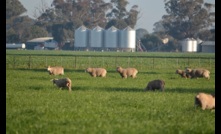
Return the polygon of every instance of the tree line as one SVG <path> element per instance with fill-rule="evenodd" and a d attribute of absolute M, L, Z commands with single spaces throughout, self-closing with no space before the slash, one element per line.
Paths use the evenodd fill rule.
<path fill-rule="evenodd" d="M 130 3 L 126 0 L 111 0 L 108 2 L 105 0 L 53 0 L 50 6 L 47 6 L 44 0 L 41 0 L 41 6 L 37 7 L 34 14 L 34 18 L 30 18 L 29 16 L 23 15 L 27 10 L 20 2 L 19 0 L 6 0 L 6 43 L 22 43 L 34 38 L 48 36 L 53 36 L 55 40 L 59 43 L 60 47 L 64 46 L 64 44 L 68 41 L 70 46 L 74 46 L 74 31 L 83 24 L 90 29 L 98 25 L 106 29 L 110 28 L 112 26 L 122 29 L 128 26 L 134 28 L 140 16 L 140 10 L 138 5 L 133 5 L 128 11 L 127 6 Z M 165 6 L 166 14 L 162 16 L 162 19 L 155 23 L 154 26 L 153 33 L 150 33 L 145 29 L 140 28 L 136 30 L 136 36 L 148 50 L 158 47 L 157 51 L 170 51 L 180 49 L 180 47 L 177 42 L 185 38 L 199 38 L 202 40 L 215 40 L 215 4 L 203 2 L 205 0 L 164 0 Z M 162 38 L 168 38 L 169 40 L 166 45 L 162 45 Z M 143 4 L 149 4 L 147 2 Z"/>

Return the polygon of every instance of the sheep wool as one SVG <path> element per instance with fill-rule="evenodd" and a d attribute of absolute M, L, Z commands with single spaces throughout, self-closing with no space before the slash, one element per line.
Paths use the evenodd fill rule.
<path fill-rule="evenodd" d="M 195 103 L 194 101 L 195 107 L 199 106 L 203 109 L 201 110 L 210 109 L 215 109 L 215 95 L 213 95 L 205 93 L 198 93 L 195 97 Z"/>
<path fill-rule="evenodd" d="M 191 76 L 191 78 L 196 78 L 203 77 L 209 80 L 210 78 L 210 71 L 206 70 L 207 69 L 203 69 L 199 68 L 201 69 L 196 69 L 186 68 L 185 72 Z"/>
<path fill-rule="evenodd" d="M 165 81 L 158 79 L 157 80 L 153 80 L 149 82 L 144 90 L 144 91 L 151 90 L 155 91 L 155 89 L 160 89 L 158 90 L 164 91 L 165 83 Z"/>
<path fill-rule="evenodd" d="M 69 91 L 73 90 L 71 89 L 72 83 L 71 79 L 67 78 L 62 78 L 60 79 L 54 79 L 50 80 L 54 83 L 52 84 L 55 85 L 61 89 L 66 88 L 66 86 L 69 90 Z"/>
<path fill-rule="evenodd" d="M 190 78 L 191 77 L 190 74 L 186 73 L 185 70 L 183 70 L 177 69 L 175 73 L 178 74 L 183 78 Z"/>
<path fill-rule="evenodd" d="M 64 75 L 64 68 L 63 67 L 55 66 L 54 67 L 48 66 L 47 70 L 49 73 L 49 75 Z"/>
<path fill-rule="evenodd" d="M 116 68 L 116 71 L 120 74 L 122 78 L 133 77 L 131 78 L 135 78 L 138 76 L 136 76 L 138 72 L 139 71 L 135 68 L 125 68 L 125 69 L 119 66 Z"/>
<path fill-rule="evenodd" d="M 90 68 L 86 68 L 85 72 L 89 73 L 92 77 L 106 77 L 107 72 L 106 69 L 102 68 L 92 68 L 88 67 Z"/>

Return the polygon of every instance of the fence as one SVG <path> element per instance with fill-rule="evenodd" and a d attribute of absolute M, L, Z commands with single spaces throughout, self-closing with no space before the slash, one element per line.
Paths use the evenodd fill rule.
<path fill-rule="evenodd" d="M 147 57 L 125 56 L 50 56 L 20 55 L 6 55 L 6 68 L 10 68 L 17 69 L 15 68 L 34 69 L 47 68 L 47 66 L 63 66 L 64 68 L 77 69 L 84 69 L 88 67 L 103 67 L 109 69 L 115 69 L 117 65 L 118 66 L 127 67 L 135 67 L 139 69 L 139 70 L 148 69 L 166 69 L 183 68 L 188 66 L 191 67 L 202 67 L 210 69 L 215 69 L 215 58 L 208 58 L 202 57 L 198 58 L 194 57 L 195 58 L 189 57 Z"/>

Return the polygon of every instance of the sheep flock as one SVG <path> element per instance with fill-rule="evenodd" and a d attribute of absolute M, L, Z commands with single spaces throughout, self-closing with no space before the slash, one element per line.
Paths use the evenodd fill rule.
<path fill-rule="evenodd" d="M 197 78 L 196 79 L 200 78 L 204 78 L 208 80 L 210 79 L 210 71 L 206 69 L 200 68 L 196 68 L 192 69 L 192 68 L 186 67 L 183 71 L 182 69 L 178 69 L 174 72 L 182 78 L 189 79 Z M 207 94 L 208 93 L 199 92 L 194 98 L 194 103 L 195 107 L 200 106 L 203 110 L 208 109 L 215 109 L 215 95 Z M 120 74 L 121 78 L 127 79 L 125 78 L 131 77 L 132 79 L 137 78 L 138 70 L 138 69 L 132 67 L 124 68 L 120 66 L 117 66 L 115 70 L 116 70 L 116 73 Z M 164 91 L 165 89 L 165 81 L 162 79 L 153 79 L 148 81 L 146 86 L 144 89 L 145 92 L 149 90 L 149 91 L 153 91 L 157 90 Z M 72 89 L 72 82 L 70 78 L 66 77 L 64 78 L 55 78 L 51 79 L 52 83 L 61 89 L 67 88 L 71 93 Z M 100 67 L 92 68 L 94 67 L 89 67 L 85 69 L 85 72 L 89 74 L 92 78 L 99 77 L 107 77 L 107 70 L 104 68 Z M 47 70 L 51 76 L 62 75 L 63 77 L 64 73 L 64 68 L 60 66 L 48 66 Z"/>

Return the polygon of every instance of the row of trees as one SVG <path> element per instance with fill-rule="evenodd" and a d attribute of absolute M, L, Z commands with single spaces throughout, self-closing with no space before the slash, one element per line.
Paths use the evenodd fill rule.
<path fill-rule="evenodd" d="M 27 16 L 21 15 L 27 11 L 18 0 L 6 0 L 6 42 L 10 43 L 15 42 L 25 42 L 33 38 L 45 36 L 51 36 L 62 45 L 67 41 L 71 41 L 70 45 L 73 45 L 74 34 L 74 30 L 80 26 L 84 25 L 89 28 L 92 28 L 98 25 L 106 29 L 112 26 L 122 29 L 128 26 L 134 28 L 138 19 L 143 16 L 139 16 L 140 11 L 137 5 L 132 6 L 130 10 L 127 10 L 128 0 L 110 0 L 110 2 L 105 2 L 105 0 L 53 0 L 50 6 L 47 6 L 44 0 L 41 1 L 42 5 L 41 7 L 36 7 L 35 18 L 33 19 Z M 167 37 L 171 39 L 169 43 L 170 45 L 164 50 L 171 49 L 177 49 L 176 41 L 189 37 L 200 38 L 203 40 L 215 40 L 215 28 L 210 27 L 215 24 L 215 19 L 214 4 L 206 3 L 202 0 L 164 0 L 165 4 L 165 8 L 167 15 L 162 16 L 162 19 L 155 23 L 154 32 L 150 34 L 144 29 L 137 29 L 137 36 L 148 50 L 149 48 L 155 47 L 162 43 L 161 39 Z"/>

